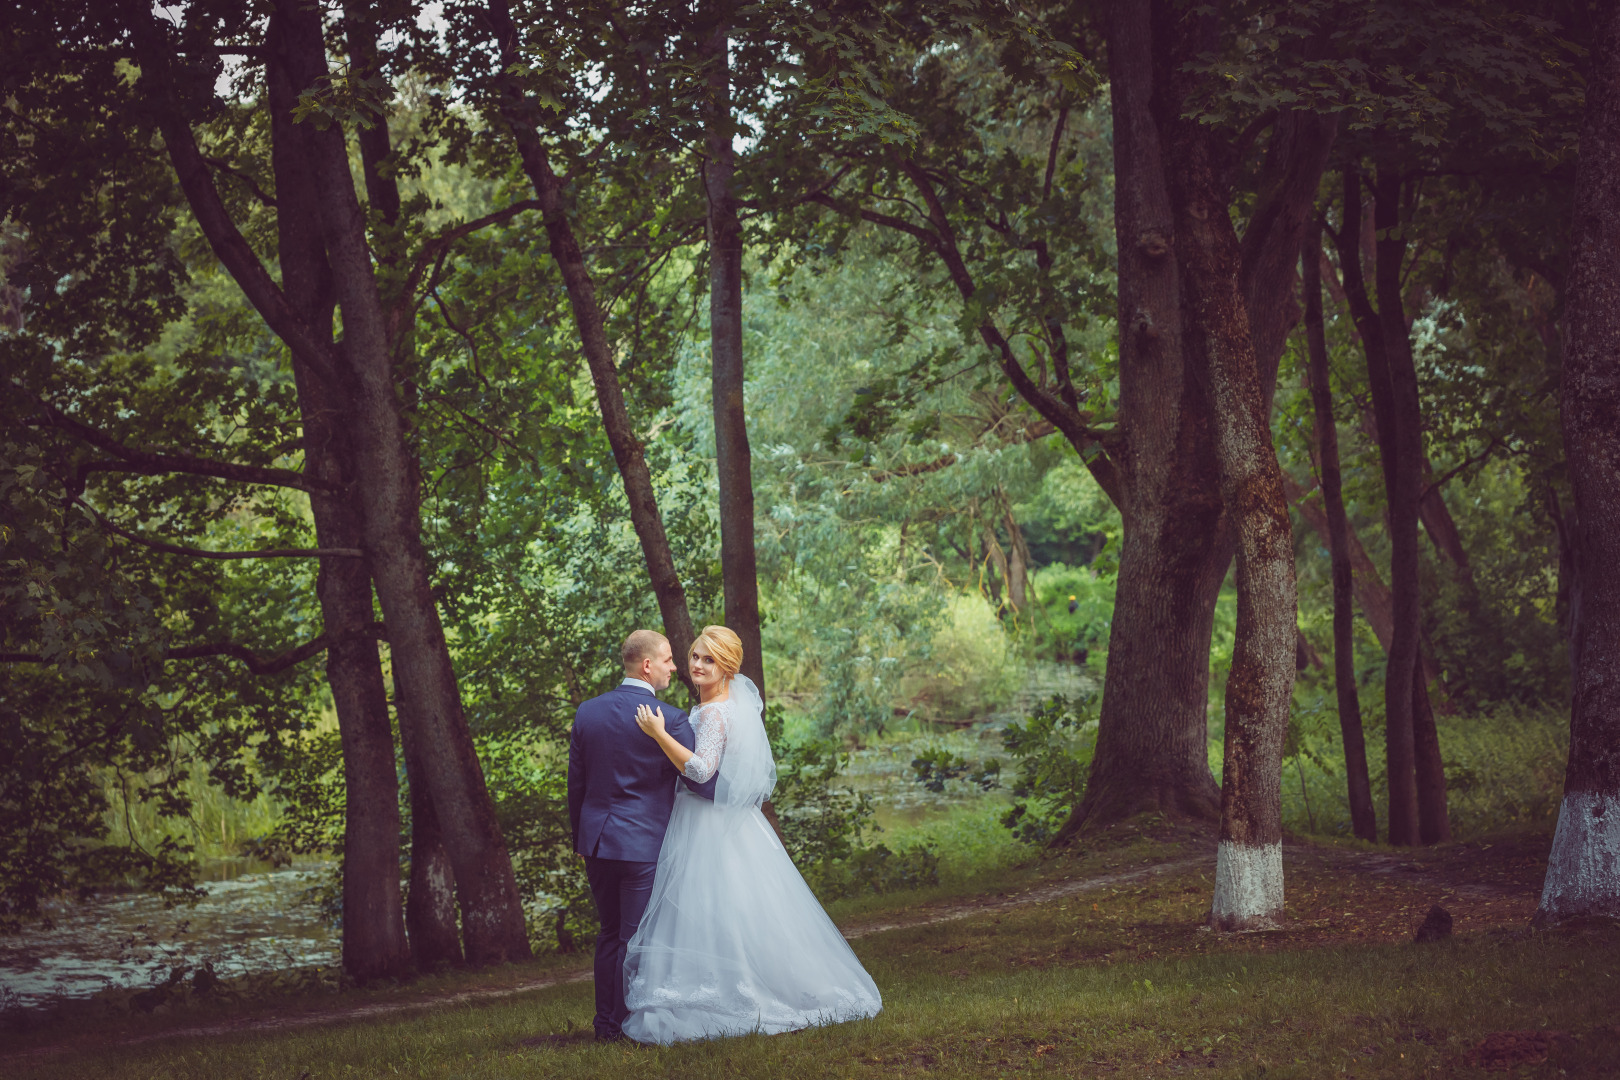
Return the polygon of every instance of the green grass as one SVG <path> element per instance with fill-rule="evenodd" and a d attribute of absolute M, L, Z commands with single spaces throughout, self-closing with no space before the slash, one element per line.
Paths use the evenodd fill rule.
<path fill-rule="evenodd" d="M 987 925 L 957 925 L 891 933 L 858 949 L 886 996 L 886 1010 L 877 1019 L 782 1037 L 752 1037 L 667 1049 L 577 1047 L 525 1049 L 523 1037 L 588 1025 L 591 989 L 587 984 L 542 991 L 499 1003 L 269 1037 L 211 1038 L 71 1060 L 10 1073 L 15 1077 L 347 1077 L 608 1077 L 675 1076 L 773 1077 L 980 1076 L 1027 1072 L 1054 1075 L 1092 1074 L 1100 1064 L 1141 1076 L 1169 1074 L 1174 1066 L 1196 1065 L 1207 1076 L 1320 1076 L 1350 1071 L 1363 1076 L 1408 1076 L 1451 1065 L 1491 1030 L 1549 1027 L 1582 1035 L 1558 1063 L 1591 1077 L 1620 1066 L 1620 1039 L 1612 1030 L 1616 933 L 1459 943 L 1419 951 L 1402 946 L 1230 955 L 1073 967 L 1009 969 L 999 937 L 1028 942 L 1028 921 L 1010 918 Z"/>
<path fill-rule="evenodd" d="M 1004 799 L 985 798 L 969 803 L 954 803 L 917 824 L 892 824 L 875 838 L 898 848 L 929 844 L 939 853 L 941 881 L 966 880 L 982 874 L 995 874 L 1019 864 L 1037 859 L 1040 853 L 1017 841 L 1000 822 L 1009 807 Z"/>
<path fill-rule="evenodd" d="M 163 815 L 155 802 L 142 800 L 143 778 L 122 778 L 108 771 L 101 779 L 107 806 L 104 816 L 107 844 L 122 847 L 134 842 L 147 850 L 155 850 L 165 835 L 192 844 L 202 880 L 264 866 L 242 855 L 244 842 L 267 835 L 282 819 L 283 807 L 275 797 L 262 791 L 250 800 L 234 799 L 208 780 L 206 766 L 195 762 L 180 783 L 180 790 L 190 802 L 190 814 L 177 818 Z"/>
<path fill-rule="evenodd" d="M 1199 929 L 1208 901 L 1208 875 L 1194 871 L 1078 894 L 1065 899 L 861 937 L 854 945 L 885 995 L 885 1011 L 872 1020 L 778 1037 L 757 1036 L 664 1049 L 576 1044 L 524 1047 L 525 1037 L 580 1031 L 589 1025 L 592 987 L 586 982 L 532 991 L 513 997 L 284 1032 L 194 1038 L 0 1065 L 10 1078 L 206 1078 L 455 1077 L 476 1078 L 785 1077 L 1171 1076 L 1189 1069 L 1210 1077 L 1490 1075 L 1467 1064 L 1467 1056 L 1489 1032 L 1528 1030 L 1558 1031 L 1545 1062 L 1521 1066 L 1520 1076 L 1611 1076 L 1620 1070 L 1620 1029 L 1615 1026 L 1620 927 L 1606 923 L 1535 935 L 1522 930 L 1533 899 L 1523 888 L 1503 899 L 1449 901 L 1458 916 L 1458 938 L 1424 947 L 1405 943 L 1434 886 L 1354 873 L 1306 860 L 1290 875 L 1289 931 L 1228 937 Z M 987 893 L 1153 859 L 1176 847 L 1149 829 L 1122 835 L 1094 852 L 976 879 L 975 890 Z M 930 894 L 868 898 L 832 908 L 842 923 L 867 924 L 944 901 L 951 889 Z M 508 985 L 526 972 L 511 967 L 484 977 Z M 475 973 L 458 973 L 443 989 L 477 980 Z"/>
<path fill-rule="evenodd" d="M 1552 827 L 1561 797 L 1569 730 L 1568 712 L 1560 708 L 1531 709 L 1502 705 L 1482 713 L 1437 716 L 1437 727 L 1448 784 L 1448 805 L 1454 836 L 1461 839 L 1485 836 L 1505 830 Z M 1300 834 L 1343 837 L 1351 832 L 1338 721 L 1330 698 L 1324 698 L 1315 709 L 1306 709 L 1307 745 L 1318 760 L 1302 755 L 1285 761 L 1282 779 L 1282 811 L 1285 828 Z M 1364 711 L 1369 769 L 1378 821 L 1383 828 L 1387 802 L 1381 717 Z M 1219 741 L 1211 742 L 1211 755 L 1218 765 Z"/>

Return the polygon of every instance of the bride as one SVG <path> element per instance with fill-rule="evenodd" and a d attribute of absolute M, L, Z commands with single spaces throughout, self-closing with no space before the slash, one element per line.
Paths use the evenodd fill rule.
<path fill-rule="evenodd" d="M 622 1026 L 625 1035 L 639 1042 L 660 1044 L 753 1032 L 778 1033 L 820 1024 L 873 1016 L 882 1009 L 879 991 L 798 872 L 760 808 L 775 786 L 776 772 L 762 719 L 762 702 L 754 683 L 738 673 L 743 654 L 739 637 L 724 626 L 708 626 L 691 647 L 690 673 L 702 703 L 690 713 L 696 750 L 688 750 L 665 731 L 662 710 L 638 707 L 636 722 L 686 777 L 699 785 L 718 773 L 712 803 L 680 785 L 659 858 L 651 897 L 638 930 L 628 943 L 625 969 L 627 1017 Z"/>

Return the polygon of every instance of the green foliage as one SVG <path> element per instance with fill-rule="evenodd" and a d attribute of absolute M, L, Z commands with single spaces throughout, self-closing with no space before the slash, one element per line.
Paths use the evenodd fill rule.
<path fill-rule="evenodd" d="M 917 719 L 925 721 L 965 722 L 988 715 L 1006 702 L 1023 678 L 1024 664 L 1005 627 L 981 593 L 955 593 L 947 596 L 945 618 L 934 632 L 926 652 L 901 684 L 901 693 Z"/>
<path fill-rule="evenodd" d="M 1558 537 L 1544 501 L 1538 506 L 1533 481 L 1510 462 L 1490 462 L 1468 484 L 1454 482 L 1447 490 L 1447 500 L 1470 558 L 1470 575 L 1436 558 L 1425 561 L 1425 630 L 1449 689 L 1471 708 L 1506 702 L 1531 709 L 1568 696 L 1569 664 L 1567 636 L 1559 608 Z"/>
<path fill-rule="evenodd" d="M 569 953 L 592 940 L 598 928 L 582 860 L 574 853 L 566 800 L 566 757 L 556 745 L 485 740 L 480 742 L 480 757 L 512 861 L 526 913 L 532 946 Z"/>
<path fill-rule="evenodd" d="M 1099 661 L 1106 652 L 1114 605 L 1115 581 L 1089 569 L 1056 563 L 1039 569 L 1032 577 L 1032 587 L 1037 596 L 1040 616 L 1036 621 L 1036 647 L 1056 659 L 1072 660 L 1077 650 L 1085 649 Z"/>
<path fill-rule="evenodd" d="M 220 500 L 208 480 L 95 473 L 74 481 L 74 466 L 90 456 L 57 433 L 40 429 L 27 406 L 36 388 L 78 401 L 79 415 L 99 424 L 135 417 L 156 396 L 167 395 L 171 410 L 162 420 L 178 427 L 210 419 L 215 404 L 208 375 L 190 378 L 144 357 L 49 373 L 31 364 L 17 364 L 5 406 L 9 436 L 0 445 L 0 499 L 7 521 L 0 537 L 0 633 L 8 660 L 0 672 L 0 895 L 0 925 L 33 915 L 43 897 L 128 881 L 186 897 L 196 869 L 195 810 L 199 762 L 217 796 L 254 800 L 261 783 L 253 762 L 312 721 L 309 673 L 294 670 L 266 679 L 244 679 L 239 663 L 224 656 L 183 662 L 166 659 L 171 646 L 226 639 L 269 655 L 306 634 L 307 611 L 296 600 L 309 584 L 300 567 L 283 565 L 254 576 L 141 548 L 101 526 L 114 513 L 129 526 L 144 519 L 169 536 L 189 524 L 203 533 L 203 545 L 229 548 L 256 534 L 274 542 L 301 525 L 276 496 Z M 0 339 L 12 358 L 28 357 L 28 341 Z M 108 798 L 107 775 L 119 777 L 117 804 Z"/>
<path fill-rule="evenodd" d="M 1569 733 L 1568 711 L 1546 705 L 1522 706 L 1503 704 L 1483 713 L 1438 717 L 1451 817 L 1456 834 L 1467 838 L 1523 828 L 1549 828 L 1555 823 L 1562 797 Z"/>
<path fill-rule="evenodd" d="M 896 848 L 925 847 L 938 853 L 941 882 L 962 882 L 984 874 L 1007 870 L 1027 860 L 1030 851 L 1000 823 L 1007 805 L 999 787 L 980 797 L 953 801 L 910 824 L 894 824 L 885 828 L 889 843 Z"/>
<path fill-rule="evenodd" d="M 823 900 L 920 887 L 938 882 L 938 852 L 928 843 L 914 843 L 893 851 L 888 845 L 862 842 L 872 828 L 873 805 L 870 797 L 832 784 L 849 757 L 833 741 L 812 738 L 790 743 L 785 734 L 786 724 L 781 705 L 767 705 L 766 723 L 776 761 L 777 783 L 772 799 L 786 849 L 809 884 Z"/>
<path fill-rule="evenodd" d="M 1447 784 L 1448 807 L 1454 835 L 1461 841 L 1527 828 L 1549 829 L 1556 821 L 1567 755 L 1569 722 L 1566 711 L 1542 705 L 1525 707 L 1508 702 L 1482 710 L 1437 715 L 1436 719 Z M 1351 834 L 1341 737 L 1331 687 L 1304 685 L 1297 691 L 1286 745 L 1282 793 L 1284 826 L 1297 832 L 1342 836 Z M 1387 801 L 1381 709 L 1376 680 L 1363 701 L 1368 758 L 1374 805 L 1382 826 Z"/>
<path fill-rule="evenodd" d="M 932 846 L 916 845 L 896 851 L 884 843 L 856 848 L 844 861 L 822 867 L 813 882 L 817 895 L 824 901 L 923 888 L 939 884 L 939 854 Z"/>
<path fill-rule="evenodd" d="M 1093 694 L 1070 699 L 1056 694 L 1022 722 L 1009 723 L 1002 733 L 1003 744 L 1017 772 L 1009 785 L 1015 802 L 1001 821 L 1022 842 L 1039 846 L 1048 841 L 1082 799 L 1096 741 L 1098 700 Z"/>
<path fill-rule="evenodd" d="M 1118 545 L 1123 530 L 1119 513 L 1070 446 L 1053 439 L 1032 446 L 1038 468 L 1044 469 L 1034 495 L 1014 509 L 1023 525 L 1033 564 L 1046 568 L 1060 565 L 1091 568 L 1095 576 L 1112 578 L 1117 570 Z"/>
<path fill-rule="evenodd" d="M 1483 5 L 1458 5 L 1439 0 L 1343 3 L 1336 0 L 1296 0 L 1290 4 L 1245 4 L 1251 18 L 1222 42 L 1221 54 L 1202 57 L 1199 69 L 1209 77 L 1205 96 L 1187 104 L 1187 111 L 1207 123 L 1241 124 L 1244 117 L 1276 109 L 1307 109 L 1343 115 L 1346 130 L 1355 135 L 1397 135 L 1430 152 L 1472 143 L 1489 151 L 1557 158 L 1574 144 L 1572 117 L 1580 101 L 1575 65 L 1582 48 L 1557 36 L 1557 24 L 1528 12 Z"/>

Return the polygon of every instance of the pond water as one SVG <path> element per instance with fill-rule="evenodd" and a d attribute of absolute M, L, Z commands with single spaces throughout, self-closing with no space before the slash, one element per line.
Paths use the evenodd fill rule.
<path fill-rule="evenodd" d="M 45 907 L 49 922 L 27 926 L 19 936 L 0 937 L 0 1011 L 41 1005 L 60 998 L 82 998 L 107 990 L 136 990 L 160 983 L 177 967 L 195 969 L 210 963 L 220 978 L 305 967 L 335 967 L 340 961 L 340 933 L 325 923 L 309 891 L 328 866 L 313 862 L 275 870 L 267 866 L 202 885 L 207 895 L 196 904 L 166 908 L 160 897 L 139 893 L 110 895 L 83 902 L 59 901 Z M 914 824 L 953 805 L 985 798 L 987 794 L 962 779 L 948 781 L 943 792 L 930 792 L 914 781 L 911 760 L 924 750 L 942 747 L 975 763 L 1004 754 L 999 730 L 1057 692 L 1072 695 L 1096 688 L 1095 674 L 1070 664 L 1032 664 L 1019 691 L 1005 707 L 966 726 L 886 736 L 855 752 L 839 781 L 873 797 L 883 827 Z"/>
<path fill-rule="evenodd" d="M 323 921 L 309 891 L 324 865 L 297 864 L 200 884 L 208 894 L 196 904 L 166 908 L 159 897 L 141 893 L 110 895 L 83 902 L 60 901 L 45 907 L 49 922 L 27 926 L 20 935 L 0 937 L 0 1007 L 27 1008 L 61 998 L 82 998 L 106 990 L 143 988 L 162 981 L 175 967 L 197 968 L 208 962 L 222 978 L 279 969 L 337 965 L 340 957 L 339 935 Z"/>
<path fill-rule="evenodd" d="M 1014 696 L 1000 709 L 960 726 L 940 725 L 928 730 L 890 734 L 864 741 L 862 747 L 850 752 L 850 762 L 834 782 L 870 796 L 876 809 L 875 823 L 885 829 L 915 825 L 953 806 L 977 802 L 986 797 L 1005 798 L 1003 791 L 986 792 L 963 778 L 946 780 L 940 792 L 930 791 L 916 781 L 911 761 L 926 751 L 943 750 L 959 756 L 975 767 L 992 758 L 1008 761 L 1000 733 L 1007 724 L 1024 720 L 1032 711 L 1058 693 L 1073 698 L 1099 689 L 1098 673 L 1074 664 L 1039 661 L 1029 664 Z"/>

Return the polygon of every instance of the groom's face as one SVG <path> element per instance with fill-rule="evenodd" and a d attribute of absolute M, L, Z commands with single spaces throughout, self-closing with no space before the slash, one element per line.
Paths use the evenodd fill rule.
<path fill-rule="evenodd" d="M 648 669 L 645 678 L 656 690 L 662 690 L 668 687 L 676 669 L 670 645 L 666 639 L 660 645 L 652 658 L 644 660 L 644 668 Z"/>

